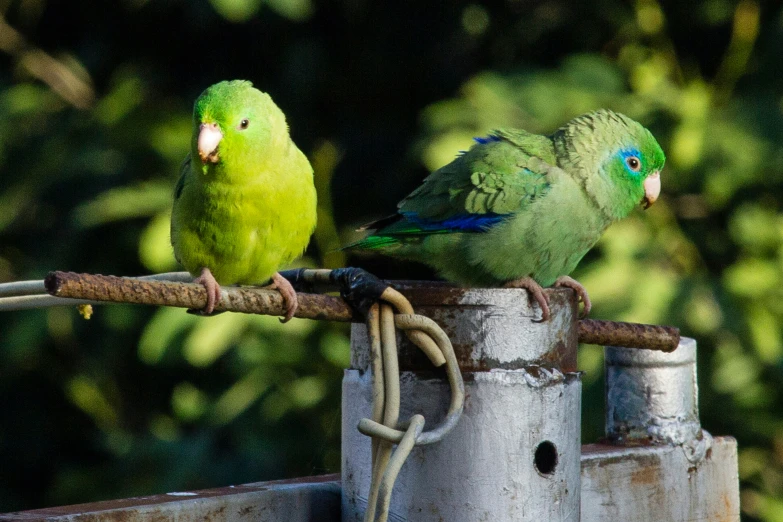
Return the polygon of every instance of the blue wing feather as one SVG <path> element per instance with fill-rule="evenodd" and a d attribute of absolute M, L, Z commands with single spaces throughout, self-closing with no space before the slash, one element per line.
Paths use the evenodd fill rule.
<path fill-rule="evenodd" d="M 444 220 L 434 220 L 418 217 L 416 213 L 410 212 L 404 212 L 400 214 L 410 223 L 417 226 L 422 232 L 426 233 L 454 231 L 467 232 L 483 232 L 506 219 L 510 215 L 506 214 L 487 213 L 485 214 L 458 214 L 450 217 Z M 385 230 L 380 233 L 386 232 Z"/>
<path fill-rule="evenodd" d="M 497 142 L 502 141 L 500 137 L 496 135 L 491 134 L 485 137 L 474 137 L 473 139 L 476 143 L 481 144 L 485 144 L 493 142 Z"/>
<path fill-rule="evenodd" d="M 508 218 L 512 214 L 497 214 L 493 213 L 479 214 L 458 214 L 443 220 L 433 220 L 419 217 L 413 212 L 404 212 L 397 215 L 397 220 L 381 228 L 369 236 L 345 247 L 342 249 L 350 249 L 355 248 L 369 250 L 392 246 L 398 244 L 406 238 L 412 238 L 435 234 L 440 234 L 454 232 L 466 232 L 479 233 L 488 231 L 492 227 Z M 388 218 L 381 222 L 389 223 Z M 367 227 L 372 229 L 372 223 Z"/>

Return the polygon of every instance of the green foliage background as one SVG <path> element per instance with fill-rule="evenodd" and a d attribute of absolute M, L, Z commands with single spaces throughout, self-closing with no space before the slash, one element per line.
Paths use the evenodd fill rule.
<path fill-rule="evenodd" d="M 606 106 L 648 124 L 667 152 L 663 197 L 655 206 L 612 227 L 576 272 L 593 296 L 597 317 L 677 325 L 698 341 L 703 426 L 714 434 L 738 437 L 743 513 L 747 520 L 783 520 L 783 286 L 783 13 L 778 2 L 699 0 L 693 2 L 524 0 L 462 1 L 449 3 L 291 0 L 98 1 L 0 0 L 0 281 L 39 279 L 52 269 L 131 275 L 176 269 L 168 243 L 169 195 L 189 140 L 191 103 L 204 87 L 222 79 L 246 78 L 270 93 L 288 115 L 293 137 L 314 163 L 320 200 L 318 229 L 302 264 L 331 267 L 358 263 L 386 278 L 432 277 L 424 267 L 394 265 L 384 260 L 347 260 L 334 248 L 354 238 L 354 226 L 388 211 L 431 170 L 451 160 L 475 136 L 504 125 L 548 133 L 578 113 Z M 107 305 L 87 321 L 68 308 L 3 313 L 0 322 L 0 511 L 339 471 L 339 402 L 341 370 L 348 362 L 346 326 L 297 320 L 283 327 L 273 318 L 226 314 L 203 320 L 180 310 Z M 584 441 L 596 440 L 602 429 L 601 349 L 584 345 L 579 358 L 585 373 Z"/>

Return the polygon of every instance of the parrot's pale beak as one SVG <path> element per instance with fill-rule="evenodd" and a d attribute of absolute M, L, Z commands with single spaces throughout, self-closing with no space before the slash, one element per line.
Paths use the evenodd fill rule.
<path fill-rule="evenodd" d="M 647 176 L 643 183 L 644 193 L 644 197 L 642 203 L 645 209 L 649 208 L 659 197 L 661 186 L 660 175 L 660 171 L 656 171 Z"/>
<path fill-rule="evenodd" d="M 219 159 L 218 148 L 220 142 L 223 136 L 216 123 L 202 123 L 199 128 L 199 132 L 197 144 L 199 156 L 202 162 L 217 163 Z"/>

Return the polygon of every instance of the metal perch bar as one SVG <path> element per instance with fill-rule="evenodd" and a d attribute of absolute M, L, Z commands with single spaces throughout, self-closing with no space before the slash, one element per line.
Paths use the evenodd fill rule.
<path fill-rule="evenodd" d="M 70 272 L 51 272 L 45 279 L 46 290 L 53 296 L 105 302 L 118 302 L 200 309 L 205 306 L 207 298 L 205 288 L 200 284 L 163 281 L 146 281 L 122 277 L 74 273 Z M 282 297 L 278 291 L 262 288 L 240 287 L 223 287 L 221 300 L 214 310 L 280 316 L 285 314 Z M 294 317 L 340 321 L 358 321 L 362 319 L 341 299 L 325 295 L 299 293 L 299 306 Z"/>
<path fill-rule="evenodd" d="M 31 280 L 29 281 L 19 281 L 4 283 L 0 283 L 0 298 L 18 296 L 46 295 L 47 291 L 43 280 Z M 192 282 L 193 278 L 189 273 L 180 271 L 181 272 L 170 272 L 134 277 L 131 279 L 148 280 L 182 282 Z"/>
<path fill-rule="evenodd" d="M 674 327 L 633 323 L 595 320 L 586 319 L 578 321 L 578 339 L 580 343 L 631 348 L 638 348 L 666 352 L 672 352 L 677 349 L 680 341 L 680 334 L 679 329 Z"/>
<path fill-rule="evenodd" d="M 206 292 L 203 286 L 195 284 L 64 272 L 50 272 L 45 281 L 46 290 L 53 296 L 82 300 L 77 302 L 125 302 L 161 306 L 170 306 L 202 309 L 206 302 Z M 578 326 L 578 340 L 582 343 L 647 349 L 668 352 L 674 351 L 679 343 L 679 330 L 673 327 L 597 320 L 580 320 Z M 277 291 L 260 288 L 242 287 L 223 287 L 223 299 L 215 309 L 238 312 L 283 316 L 282 298 Z M 359 322 L 363 321 L 342 298 L 327 295 L 299 293 L 299 307 L 294 317 L 347 322 Z"/>
<path fill-rule="evenodd" d="M 85 304 L 101 304 L 101 301 L 92 301 L 85 299 L 72 299 L 56 297 L 48 294 L 43 280 L 33 280 L 31 281 L 21 281 L 5 283 L 0 283 L 0 312 L 32 309 L 56 306 L 75 306 Z M 145 280 L 191 282 L 193 278 L 186 272 L 171 272 L 135 277 L 133 279 Z"/>

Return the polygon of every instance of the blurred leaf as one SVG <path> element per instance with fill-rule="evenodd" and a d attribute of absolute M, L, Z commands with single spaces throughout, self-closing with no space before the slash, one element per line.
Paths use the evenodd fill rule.
<path fill-rule="evenodd" d="M 755 305 L 750 307 L 748 315 L 751 331 L 752 338 L 758 355 L 763 362 L 770 363 L 775 363 L 779 362 L 783 353 L 783 347 L 781 341 L 781 319 L 762 306 Z"/>
<path fill-rule="evenodd" d="M 757 297 L 771 290 L 778 285 L 779 275 L 779 270 L 777 266 L 768 261 L 756 258 L 747 258 L 737 262 L 726 270 L 724 278 L 726 286 L 728 289 L 738 295 L 750 297 Z"/>
<path fill-rule="evenodd" d="M 163 212 L 154 217 L 148 224 L 140 236 L 139 247 L 139 257 L 144 266 L 153 273 L 168 272 L 176 269 L 177 263 L 174 257 L 170 236 L 170 212 Z"/>
<path fill-rule="evenodd" d="M 332 332 L 322 335 L 320 342 L 320 350 L 323 357 L 335 366 L 339 368 L 348 368 L 350 364 L 350 339 L 344 335 Z"/>
<path fill-rule="evenodd" d="M 311 17 L 314 10 L 311 0 L 265 0 L 271 9 L 280 15 L 290 20 L 301 22 Z"/>
<path fill-rule="evenodd" d="M 720 344 L 716 353 L 716 367 L 712 375 L 712 384 L 715 390 L 721 393 L 735 393 L 747 387 L 758 378 L 760 368 L 757 362 L 751 355 L 744 353 L 736 340 L 729 337 Z"/>
<path fill-rule="evenodd" d="M 131 111 L 140 105 L 144 99 L 144 85 L 138 77 L 132 76 L 127 76 L 118 80 L 113 90 L 101 99 L 95 108 L 95 115 L 102 124 L 110 126 L 117 123 L 131 113 Z"/>
<path fill-rule="evenodd" d="M 79 205 L 72 214 L 72 221 L 76 226 L 85 228 L 101 225 L 113 221 L 153 215 L 171 206 L 172 186 L 163 182 L 147 182 L 134 186 L 111 189 L 101 194 L 92 201 Z"/>
<path fill-rule="evenodd" d="M 94 419 L 94 420 L 101 428 L 106 429 L 115 425 L 118 419 L 117 413 L 99 387 L 96 382 L 86 375 L 76 375 L 68 384 L 67 390 L 70 400 L 83 411 Z"/>
<path fill-rule="evenodd" d="M 160 414 L 153 416 L 150 422 L 150 432 L 159 439 L 166 441 L 174 441 L 181 437 L 177 426 L 173 419 L 165 415 Z"/>
<path fill-rule="evenodd" d="M 183 349 L 183 355 L 190 364 L 197 367 L 205 367 L 210 365 L 231 347 L 233 339 L 239 336 L 253 319 L 250 315 L 231 313 L 224 313 L 213 317 L 200 318 L 186 338 Z"/>
<path fill-rule="evenodd" d="M 191 383 L 187 382 L 182 382 L 175 387 L 172 393 L 172 408 L 177 418 L 186 422 L 191 422 L 199 418 L 206 411 L 207 405 L 207 399 L 204 393 Z"/>
<path fill-rule="evenodd" d="M 173 343 L 174 339 L 189 327 L 197 323 L 199 317 L 185 313 L 183 309 L 163 307 L 159 309 L 145 327 L 139 342 L 138 354 L 140 359 L 147 364 L 156 364 L 161 361 L 165 353 Z"/>
<path fill-rule="evenodd" d="M 293 382 L 288 387 L 288 393 L 294 405 L 300 409 L 311 408 L 321 401 L 326 393 L 326 385 L 323 378 L 315 376 L 309 376 L 300 378 Z"/>
<path fill-rule="evenodd" d="M 215 424 L 225 424 L 230 422 L 252 405 L 268 388 L 272 384 L 266 377 L 266 373 L 263 369 L 257 368 L 248 373 L 222 394 L 220 398 L 215 402 L 211 418 Z"/>
<path fill-rule="evenodd" d="M 334 221 L 333 216 L 332 200 L 330 188 L 334 171 L 341 159 L 342 155 L 334 143 L 325 140 L 313 152 L 311 161 L 314 173 L 314 182 L 318 196 L 317 211 L 317 227 L 314 233 L 314 240 L 323 252 L 324 262 L 324 268 L 337 268 L 345 265 L 345 254 L 340 249 L 341 245 Z"/>
<path fill-rule="evenodd" d="M 210 2 L 218 13 L 229 21 L 236 22 L 243 22 L 254 16 L 259 9 L 261 4 L 261 0 L 210 0 Z"/>

